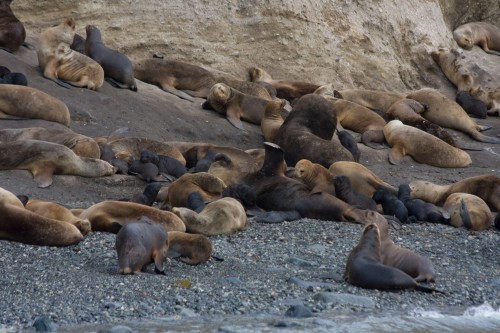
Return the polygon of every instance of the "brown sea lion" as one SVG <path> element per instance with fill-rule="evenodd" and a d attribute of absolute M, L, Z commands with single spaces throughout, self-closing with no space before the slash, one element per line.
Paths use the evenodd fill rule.
<path fill-rule="evenodd" d="M 301 159 L 307 159 L 314 163 L 318 163 L 326 167 L 337 161 L 343 160 L 352 161 L 353 157 L 351 153 L 336 140 L 332 140 L 333 135 L 337 125 L 337 121 L 335 109 L 328 100 L 321 96 L 314 94 L 309 94 L 299 98 L 294 105 L 293 110 L 285 120 L 279 130 L 276 142 L 285 152 L 285 159 L 288 165 L 294 165 Z"/>
<path fill-rule="evenodd" d="M 397 189 L 381 179 L 370 170 L 361 164 L 360 163 L 344 161 L 340 161 L 332 164 L 328 170 L 333 177 L 344 175 L 349 177 L 353 190 L 354 191 L 362 194 L 371 198 L 378 188 L 383 188 L 394 194 L 397 194 Z"/>
<path fill-rule="evenodd" d="M 453 37 L 459 46 L 467 50 L 471 50 L 474 45 L 478 45 L 486 52 L 492 54 L 500 55 L 500 32 L 500 28 L 492 24 L 485 22 L 470 22 L 457 27 L 453 32 Z"/>
<path fill-rule="evenodd" d="M 20 46 L 24 43 L 26 35 L 25 29 L 23 25 L 17 18 L 12 11 L 10 7 L 12 0 L 0 0 L 0 48 L 5 49 L 10 52 L 14 52 L 18 50 Z"/>
<path fill-rule="evenodd" d="M 134 77 L 134 71 L 133 66 L 129 58 L 120 52 L 111 49 L 105 46 L 102 40 L 100 30 L 96 27 L 92 25 L 87 25 L 86 28 L 85 54 L 94 60 L 102 66 L 105 75 L 116 87 L 128 89 L 133 91 L 137 91 L 137 86 Z"/>
<path fill-rule="evenodd" d="M 372 223 L 365 226 L 360 241 L 349 254 L 345 271 L 343 276 L 345 281 L 355 286 L 368 289 L 388 290 L 395 289 L 414 289 L 426 292 L 432 292 L 436 290 L 418 284 L 416 280 L 400 269 L 384 264 L 382 258 L 383 257 L 382 250 L 383 250 L 381 233 L 377 224 Z M 399 260 L 397 256 L 393 260 L 395 261 Z"/>
<path fill-rule="evenodd" d="M 129 223 L 121 227 L 116 236 L 115 248 L 117 252 L 120 274 L 136 274 L 145 268 L 145 266 L 154 261 L 156 274 L 165 274 L 163 263 L 167 256 L 169 245 L 168 233 L 163 225 L 148 221 Z"/>
<path fill-rule="evenodd" d="M 108 176 L 114 174 L 116 170 L 113 166 L 103 160 L 81 157 L 77 156 L 72 150 L 62 145 L 44 141 L 32 140 L 20 140 L 3 143 L 0 143 L 0 170 L 22 169 L 31 171 L 35 181 L 39 187 L 46 187 L 52 185 L 52 178 L 53 174 L 58 174 L 73 175 L 87 177 L 95 177 Z"/>
<path fill-rule="evenodd" d="M 367 108 L 385 113 L 390 107 L 392 105 L 397 101 L 405 97 L 403 95 L 396 93 L 378 90 L 349 89 L 339 91 L 343 99 L 359 104 Z"/>
<path fill-rule="evenodd" d="M 455 227 L 459 227 L 463 226 L 468 229 L 476 231 L 481 231 L 489 228 L 493 223 L 493 216 L 488 206 L 484 201 L 484 200 L 475 195 L 466 193 L 451 193 L 444 203 L 443 207 L 451 216 L 449 224 Z"/>
<path fill-rule="evenodd" d="M 215 78 L 216 83 L 221 83 L 225 84 L 230 87 L 239 91 L 244 94 L 261 98 L 262 99 L 270 101 L 272 99 L 267 89 L 261 85 L 256 83 L 232 78 L 228 75 L 217 75 Z"/>
<path fill-rule="evenodd" d="M 302 97 L 304 95 L 312 93 L 320 86 L 318 85 L 303 81 L 293 80 L 275 80 L 264 70 L 260 68 L 256 67 L 249 68 L 250 80 L 251 82 L 261 81 L 269 83 L 276 89 L 277 95 L 278 98 L 285 99 L 291 102 L 295 99 Z"/>
<path fill-rule="evenodd" d="M 245 209 L 239 201 L 230 197 L 224 197 L 211 202 L 206 205 L 200 213 L 198 213 L 188 208 L 180 207 L 173 207 L 171 211 L 181 218 L 186 226 L 186 231 L 190 233 L 202 234 L 208 236 L 224 234 L 230 234 L 245 229 L 247 225 L 247 218 Z"/>
<path fill-rule="evenodd" d="M 47 29 L 40 35 L 37 54 L 39 65 L 42 70 L 44 77 L 51 80 L 64 87 L 70 88 L 65 82 L 77 87 L 87 87 L 88 89 L 95 90 L 102 86 L 104 79 L 104 72 L 101 66 L 96 62 L 85 55 L 75 51 L 70 48 L 75 34 L 75 23 L 72 18 L 68 18 L 57 26 Z"/>
<path fill-rule="evenodd" d="M 285 101 L 280 99 L 276 99 L 268 103 L 264 111 L 264 115 L 262 119 L 260 124 L 262 133 L 266 142 L 270 142 L 275 143 L 278 132 L 280 128 L 284 121 L 282 115 L 284 111 Z"/>
<path fill-rule="evenodd" d="M 400 164 L 404 155 L 409 155 L 417 162 L 439 167 L 448 168 L 466 167 L 472 163 L 470 156 L 465 152 L 450 145 L 438 138 L 414 127 L 404 125 L 400 120 L 391 120 L 384 128 L 384 134 L 388 143 L 391 147 L 389 154 L 389 160 L 391 164 Z"/>
<path fill-rule="evenodd" d="M 206 236 L 199 234 L 192 234 L 176 231 L 169 231 L 168 235 L 169 237 L 169 249 L 168 253 L 169 257 L 180 257 L 180 260 L 185 263 L 191 265 L 197 265 L 206 262 L 211 258 L 213 249 L 211 241 Z"/>
<path fill-rule="evenodd" d="M 22 119 L 29 118 L 46 120 L 60 123 L 68 127 L 70 126 L 70 113 L 68 107 L 62 101 L 39 90 L 34 88 L 16 85 L 4 84 L 0 84 L 0 119 Z"/>
<path fill-rule="evenodd" d="M 77 209 L 72 211 L 76 216 L 82 219 L 88 219 L 92 226 L 92 231 L 99 231 L 116 233 L 117 229 L 114 223 L 125 224 L 135 222 L 142 218 L 147 218 L 156 223 L 163 224 L 168 231 L 185 231 L 185 226 L 181 219 L 174 214 L 170 212 L 147 206 L 131 202 L 113 201 L 104 201 L 93 205 L 85 209 Z"/>
<path fill-rule="evenodd" d="M 81 231 L 73 224 L 45 217 L 34 213 L 26 209 L 18 198 L 12 193 L 0 187 L 0 239 L 36 245 L 51 246 L 66 246 L 79 243 L 83 238 Z"/>
<path fill-rule="evenodd" d="M 76 154 L 81 157 L 85 157 L 99 159 L 100 157 L 100 150 L 99 146 L 95 140 L 91 138 L 74 132 L 68 129 L 51 129 L 40 127 L 31 127 L 33 128 L 11 129 L 6 129 L 0 130 L 0 142 L 6 142 L 18 140 L 23 140 L 27 139 L 34 140 L 46 141 L 63 145 L 71 149 Z"/>
<path fill-rule="evenodd" d="M 426 181 L 417 180 L 410 183 L 411 193 L 411 198 L 418 198 L 432 203 L 441 207 L 451 193 L 467 193 L 476 195 L 485 201 L 492 210 L 496 211 L 500 211 L 500 176 L 490 174 L 478 175 L 480 176 L 469 177 L 454 183 L 446 185 L 439 185 Z"/>
<path fill-rule="evenodd" d="M 225 154 L 219 154 L 214 158 L 214 162 L 210 166 L 208 173 L 218 178 L 222 181 L 228 186 L 240 183 L 241 180 L 248 174 L 252 172 L 241 168 L 242 167 L 235 163 Z"/>
<path fill-rule="evenodd" d="M 294 173 L 295 177 L 299 179 L 306 184 L 306 186 L 310 189 L 312 193 L 317 192 L 323 192 L 328 193 L 332 195 L 336 195 L 335 188 L 333 181 L 333 177 L 329 171 L 323 166 L 317 163 L 313 163 L 307 159 L 303 159 L 298 161 L 294 168 L 295 169 Z"/>
<path fill-rule="evenodd" d="M 163 142 L 151 139 L 130 137 L 131 138 L 121 138 L 108 142 L 115 154 L 116 158 L 130 162 L 133 160 L 140 159 L 141 153 L 145 150 L 149 150 L 161 155 L 169 156 L 176 159 L 184 165 L 186 164 L 186 160 L 179 150 L 173 145 L 168 142 Z"/>

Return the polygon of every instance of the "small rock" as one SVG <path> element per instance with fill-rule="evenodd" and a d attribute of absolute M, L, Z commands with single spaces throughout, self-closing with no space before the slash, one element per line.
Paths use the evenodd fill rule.
<path fill-rule="evenodd" d="M 318 266 L 318 263 L 305 260 L 300 258 L 294 257 L 288 259 L 288 262 L 295 265 L 302 267 L 313 267 Z"/>
<path fill-rule="evenodd" d="M 339 293 L 325 292 L 321 292 L 313 296 L 313 300 L 320 301 L 326 303 L 330 303 L 336 305 L 341 305 L 360 306 L 368 308 L 375 308 L 375 303 L 372 298 L 368 297 L 349 294 Z"/>
<path fill-rule="evenodd" d="M 240 284 L 244 282 L 238 277 L 229 277 L 225 279 L 227 280 L 225 281 L 227 281 L 233 284 Z"/>
<path fill-rule="evenodd" d="M 313 289 L 319 287 L 319 288 L 324 287 L 334 287 L 334 285 L 329 283 L 319 282 L 309 281 L 305 281 L 295 277 L 292 277 L 287 280 L 288 283 L 294 284 L 302 288 L 308 289 Z"/>
<path fill-rule="evenodd" d="M 312 312 L 310 308 L 306 306 L 302 305 L 293 305 L 285 312 L 285 316 L 296 318 L 305 318 L 312 317 Z"/>

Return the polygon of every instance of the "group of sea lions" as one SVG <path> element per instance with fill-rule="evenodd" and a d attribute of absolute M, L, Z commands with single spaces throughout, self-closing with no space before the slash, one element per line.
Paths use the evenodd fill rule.
<path fill-rule="evenodd" d="M 472 177 L 450 185 L 439 185 L 418 181 L 395 188 L 359 163 L 359 149 L 351 134 L 339 127 L 361 134 L 361 142 L 371 147 L 387 142 L 391 146 L 388 161 L 397 165 L 406 154 L 419 162 L 442 167 L 466 167 L 472 163 L 471 158 L 444 128 L 457 129 L 482 142 L 500 143 L 500 139 L 488 137 L 479 132 L 485 129 L 472 121 L 462 107 L 433 89 L 424 89 L 406 94 L 360 89 L 336 90 L 331 86 L 293 80 L 275 80 L 263 68 L 250 68 L 251 81 L 241 80 L 191 64 L 178 61 L 154 58 L 131 62 L 124 54 L 105 47 L 99 30 L 93 25 L 86 26 L 86 39 L 75 33 L 75 20 L 69 18 L 39 35 L 38 60 L 43 76 L 66 88 L 74 86 L 98 90 L 106 79 L 115 86 L 137 91 L 136 79 L 152 84 L 183 99 L 205 98 L 202 108 L 222 113 L 236 128 L 243 129 L 242 120 L 261 126 L 265 147 L 246 151 L 234 147 L 192 142 L 165 142 L 119 135 L 90 138 L 71 131 L 69 111 L 63 102 L 33 88 L 0 83 L 0 114 L 6 119 L 34 118 L 61 123 L 64 128 L 55 130 L 46 128 L 8 129 L 0 131 L 0 169 L 29 169 L 40 187 L 50 186 L 53 174 L 68 174 L 92 177 L 108 176 L 118 171 L 136 174 L 149 183 L 143 192 L 123 200 L 99 202 L 89 207 L 68 209 L 56 203 L 19 196 L 0 188 L 0 238 L 39 245 L 63 246 L 78 243 L 89 231 L 116 232 L 116 249 L 120 274 L 137 273 L 153 262 L 157 273 L 165 274 L 164 261 L 170 251 L 189 264 L 205 263 L 212 255 L 212 244 L 207 236 L 237 232 L 245 229 L 250 216 L 261 222 L 278 222 L 306 217 L 365 224 L 360 241 L 349 256 L 344 277 L 349 283 L 365 288 L 435 290 L 419 283 L 435 281 L 434 271 L 429 260 L 394 244 L 388 234 L 388 218 L 404 223 L 416 221 L 442 223 L 478 230 L 489 228 L 493 222 L 492 210 L 500 210 L 500 177 L 491 175 Z M 11 19 L 0 19 L 0 46 L 14 52 L 23 43 L 25 33 L 8 7 L 9 1 L 0 1 L 0 12 Z M 480 30 L 473 25 L 466 30 L 456 30 L 455 35 L 458 43 L 466 32 L 487 51 L 499 50 L 497 27 Z M 479 98 L 493 115 L 498 107 L 495 91 L 479 85 L 462 75 L 459 89 Z M 440 64 L 445 62 L 442 50 L 432 56 Z M 3 34 L 11 30 L 19 32 L 16 38 Z M 453 69 L 457 74 L 464 66 Z M 495 225 L 500 228 L 497 216 Z"/>

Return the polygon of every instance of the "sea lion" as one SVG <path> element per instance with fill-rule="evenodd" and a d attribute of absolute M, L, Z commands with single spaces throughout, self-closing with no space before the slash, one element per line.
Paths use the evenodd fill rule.
<path fill-rule="evenodd" d="M 313 163 L 307 159 L 303 159 L 298 161 L 294 168 L 294 173 L 295 177 L 302 181 L 309 188 L 312 193 L 317 192 L 323 192 L 328 193 L 332 195 L 336 195 L 335 188 L 333 181 L 333 177 L 329 171 L 323 166 L 317 163 Z"/>
<path fill-rule="evenodd" d="M 500 211 L 500 176 L 490 174 L 478 175 L 480 176 L 469 177 L 454 183 L 446 185 L 439 185 L 426 181 L 417 180 L 410 183 L 411 193 L 411 198 L 418 198 L 436 205 L 442 206 L 450 194 L 455 193 L 467 193 L 476 195 L 485 201 L 492 210 L 496 211 Z"/>
<path fill-rule="evenodd" d="M 187 173 L 182 176 L 173 182 L 168 187 L 168 191 L 164 205 L 167 204 L 176 207 L 187 207 L 187 199 L 190 193 L 195 192 L 199 192 L 205 200 L 210 201 L 220 198 L 220 196 L 226 185 L 217 177 L 205 172 L 201 172 L 193 174 Z"/>
<path fill-rule="evenodd" d="M 379 188 L 374 194 L 372 198 L 377 204 L 381 204 L 383 209 L 383 214 L 396 217 L 401 223 L 407 223 L 408 219 L 408 211 L 404 203 L 398 199 L 396 195 L 390 192 L 383 188 Z"/>
<path fill-rule="evenodd" d="M 73 224 L 45 217 L 34 213 L 26 209 L 21 201 L 12 193 L 0 187 L 0 239 L 36 245 L 49 246 L 66 246 L 79 243 L 83 238 L 81 231 Z"/>
<path fill-rule="evenodd" d="M 95 90 L 102 86 L 104 79 L 104 72 L 101 66 L 92 59 L 83 54 L 75 51 L 70 48 L 75 34 L 75 23 L 72 18 L 68 18 L 57 26 L 47 29 L 40 35 L 37 54 L 39 65 L 42 70 L 44 77 L 51 80 L 64 87 L 70 88 L 65 82 L 77 87 L 85 87 L 92 90 Z"/>
<path fill-rule="evenodd" d="M 116 170 L 113 166 L 106 162 L 98 159 L 87 158 L 78 156 L 70 149 L 62 145 L 44 141 L 32 140 L 18 140 L 15 141 L 0 143 L 0 170 L 22 169 L 31 171 L 35 181 L 39 187 L 46 187 L 52 184 L 52 178 L 53 174 L 58 174 L 73 175 L 87 177 L 95 177 L 108 176 L 114 174 Z"/>
<path fill-rule="evenodd" d="M 46 120 L 60 123 L 68 127 L 70 126 L 70 113 L 68 107 L 62 101 L 39 90 L 31 87 L 27 87 L 16 85 L 0 84 L 0 119 L 21 119 L 30 118 Z"/>
<path fill-rule="evenodd" d="M 133 91 L 137 91 L 137 86 L 134 77 L 134 71 L 133 66 L 129 58 L 120 52 L 106 47 L 102 40 L 100 30 L 96 27 L 92 25 L 87 25 L 86 28 L 85 54 L 87 55 L 101 65 L 104 71 L 105 76 L 111 81 L 113 85 L 120 88 L 129 89 Z"/>
<path fill-rule="evenodd" d="M 343 176 L 337 176 L 333 179 L 333 183 L 335 187 L 335 193 L 336 197 L 340 199 L 353 206 L 358 207 L 362 209 L 367 209 L 375 211 L 378 210 L 375 201 L 371 198 L 357 192 L 353 191 L 351 183 L 349 177 L 341 175 Z"/>
<path fill-rule="evenodd" d="M 343 276 L 345 281 L 355 286 L 368 289 L 388 290 L 395 289 L 414 289 L 427 292 L 433 292 L 433 289 L 418 284 L 416 280 L 400 269 L 383 264 L 381 257 L 381 239 L 379 227 L 373 223 L 365 226 L 361 238 L 358 243 L 349 254 L 345 271 Z"/>
<path fill-rule="evenodd" d="M 286 163 L 293 166 L 301 159 L 307 159 L 314 163 L 318 163 L 328 168 L 333 163 L 340 160 L 349 161 L 353 160 L 352 154 L 338 142 L 331 139 L 337 126 L 337 120 L 334 107 L 325 98 L 315 94 L 309 94 L 298 99 L 294 106 L 292 111 L 279 129 L 276 142 L 284 150 Z"/>
<path fill-rule="evenodd" d="M 472 163 L 470 156 L 465 152 L 457 148 L 452 146 L 440 139 L 417 128 L 405 125 L 400 120 L 391 120 L 384 128 L 384 134 L 388 143 L 391 147 L 389 154 L 389 163 L 399 165 L 405 155 L 409 155 L 418 162 L 438 167 L 447 168 L 451 168 L 466 167 Z"/>
<path fill-rule="evenodd" d="M 204 157 L 196 162 L 196 165 L 188 171 L 195 173 L 198 172 L 208 172 L 209 169 L 211 165 L 215 160 L 215 159 L 220 153 L 216 150 L 208 150 Z"/>
<path fill-rule="evenodd" d="M 187 172 L 185 165 L 178 160 L 170 156 L 157 154 L 150 150 L 146 149 L 141 152 L 140 161 L 144 163 L 151 163 L 157 166 L 160 172 L 178 178 Z"/>
<path fill-rule="evenodd" d="M 497 230 L 500 230 L 500 215 L 498 212 L 497 214 L 494 221 L 494 225 Z"/>
<path fill-rule="evenodd" d="M 308 82 L 295 80 L 275 80 L 264 70 L 260 68 L 256 67 L 249 68 L 250 81 L 255 82 L 259 81 L 268 83 L 272 85 L 276 90 L 276 94 L 278 98 L 287 100 L 290 102 L 307 94 L 313 93 L 319 86 Z"/>
<path fill-rule="evenodd" d="M 51 129 L 40 127 L 31 127 L 33 128 L 11 129 L 6 129 L 0 130 L 0 142 L 6 142 L 18 140 L 26 140 L 24 139 L 45 141 L 60 144 L 69 148 L 76 154 L 81 157 L 99 159 L 101 154 L 99 146 L 94 139 L 74 132 L 68 129 Z"/>
<path fill-rule="evenodd" d="M 485 103 L 480 100 L 475 98 L 467 91 L 458 91 L 455 101 L 464 109 L 469 116 L 477 118 L 483 119 L 487 118 L 487 108 Z"/>
<path fill-rule="evenodd" d="M 221 83 L 239 91 L 244 94 L 257 97 L 266 100 L 271 101 L 272 99 L 267 89 L 261 85 L 256 83 L 237 79 L 232 78 L 228 75 L 217 75 L 215 78 L 216 83 Z"/>
<path fill-rule="evenodd" d="M 85 209 L 71 210 L 75 215 L 82 219 L 88 219 L 92 226 L 92 231 L 99 231 L 117 233 L 116 223 L 123 225 L 129 223 L 135 222 L 142 218 L 147 218 L 156 223 L 162 224 L 170 231 L 185 231 L 185 226 L 181 219 L 174 214 L 170 212 L 132 202 L 112 201 L 102 201 L 91 206 Z"/>
<path fill-rule="evenodd" d="M 0 84 L 9 84 L 26 86 L 29 84 L 25 75 L 21 73 L 12 73 L 8 68 L 4 66 L 0 66 Z"/>
<path fill-rule="evenodd" d="M 154 164 L 149 162 L 144 163 L 139 160 L 135 160 L 130 164 L 128 169 L 128 173 L 132 175 L 137 175 L 141 179 L 147 182 L 157 182 L 163 180 L 162 176 L 159 175 L 159 171 L 158 167 Z"/>
<path fill-rule="evenodd" d="M 205 200 L 203 198 L 199 192 L 193 192 L 189 194 L 187 201 L 187 208 L 197 213 L 199 213 L 205 208 L 206 204 Z"/>
<path fill-rule="evenodd" d="M 73 40 L 70 46 L 71 49 L 80 53 L 85 54 L 86 54 L 85 50 L 86 40 L 81 36 L 79 34 L 75 33 Z"/>
<path fill-rule="evenodd" d="M 332 164 L 328 170 L 333 177 L 344 175 L 349 177 L 353 190 L 354 191 L 372 198 L 377 189 L 383 188 L 392 193 L 397 195 L 397 190 L 391 185 L 381 179 L 370 170 L 361 164 L 354 162 L 340 161 Z"/>
<path fill-rule="evenodd" d="M 278 132 L 280 128 L 284 121 L 282 115 L 284 111 L 285 101 L 280 99 L 276 99 L 268 103 L 264 111 L 264 115 L 262 119 L 260 124 L 262 133 L 266 142 L 270 142 L 275 143 Z"/>
<path fill-rule="evenodd" d="M 21 22 L 17 18 L 12 11 L 10 7 L 12 0 L 0 0 L 0 48 L 7 50 L 9 52 L 14 52 L 18 50 L 20 46 L 24 43 L 26 36 L 25 28 Z"/>
<path fill-rule="evenodd" d="M 130 138 L 120 138 L 108 142 L 118 159 L 130 162 L 134 160 L 140 159 L 141 154 L 144 150 L 148 150 L 160 155 L 169 156 L 178 160 L 181 164 L 186 165 L 186 160 L 179 150 L 172 144 L 168 142 L 163 142 L 146 138 L 128 137 Z"/>
<path fill-rule="evenodd" d="M 169 237 L 169 246 L 168 257 L 180 257 L 180 260 L 185 263 L 191 265 L 197 265 L 206 262 L 211 258 L 213 249 L 211 241 L 206 236 L 199 234 L 192 234 L 176 231 L 169 231 L 168 235 Z"/>
<path fill-rule="evenodd" d="M 116 168 L 116 173 L 127 175 L 128 173 L 128 169 L 129 165 L 126 161 L 118 159 L 117 159 L 115 154 L 112 148 L 108 143 L 104 142 L 98 142 L 98 144 L 100 151 L 100 159 L 101 159 L 109 163 Z"/>
<path fill-rule="evenodd" d="M 409 218 L 414 217 L 416 220 L 421 221 L 435 223 L 448 224 L 449 222 L 450 215 L 441 208 L 434 205 L 434 204 L 426 202 L 420 199 L 411 199 L 411 189 L 409 184 L 400 184 L 398 194 L 398 199 L 404 204 L 408 211 Z"/>
<path fill-rule="evenodd" d="M 489 228 L 493 223 L 493 216 L 488 206 L 484 201 L 484 200 L 475 195 L 466 193 L 452 193 L 447 198 L 443 206 L 444 210 L 448 212 L 451 216 L 449 224 L 455 227 L 459 227 L 463 226 L 468 229 L 476 231 L 481 231 Z"/>
<path fill-rule="evenodd" d="M 359 104 L 369 109 L 378 111 L 384 113 L 397 101 L 405 97 L 400 94 L 396 93 L 378 90 L 350 89 L 338 91 L 343 99 Z"/>
<path fill-rule="evenodd" d="M 209 203 L 198 213 L 190 209 L 182 207 L 176 207 L 172 208 L 172 212 L 181 218 L 186 226 L 186 231 L 190 233 L 202 234 L 208 236 L 234 233 L 241 230 L 245 229 L 247 225 L 247 218 L 244 207 L 236 198 L 226 197 L 215 200 Z"/>
<path fill-rule="evenodd" d="M 352 134 L 345 130 L 340 130 L 342 131 L 337 131 L 338 138 L 342 146 L 346 148 L 352 154 L 354 161 L 359 163 L 360 157 L 360 151 L 359 149 L 356 141 Z"/>
<path fill-rule="evenodd" d="M 169 245 L 168 233 L 163 225 L 147 221 L 139 222 L 130 223 L 123 225 L 116 235 L 115 247 L 117 252 L 120 274 L 137 274 L 150 263 L 154 261 L 156 273 L 165 275 L 163 263 L 167 256 Z"/>
<path fill-rule="evenodd" d="M 500 28 L 492 24 L 485 22 L 470 22 L 457 27 L 453 32 L 453 37 L 459 46 L 467 50 L 471 50 L 474 45 L 478 45 L 486 52 L 492 54 L 500 55 L 500 32 Z"/>
<path fill-rule="evenodd" d="M 163 185 L 159 182 L 152 182 L 147 185 L 144 189 L 142 193 L 136 194 L 135 194 L 129 199 L 126 201 L 142 204 L 148 206 L 152 206 L 155 201 L 156 203 L 156 198 L 159 191 L 162 186 Z"/>

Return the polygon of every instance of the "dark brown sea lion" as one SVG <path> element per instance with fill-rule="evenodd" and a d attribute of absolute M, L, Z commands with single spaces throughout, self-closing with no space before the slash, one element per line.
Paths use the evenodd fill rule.
<path fill-rule="evenodd" d="M 395 194 L 390 192 L 383 188 L 379 188 L 374 194 L 372 198 L 377 204 L 381 204 L 383 211 L 384 215 L 394 216 L 402 223 L 408 223 L 408 210 L 405 205 Z"/>
<path fill-rule="evenodd" d="M 440 207 L 438 207 L 433 204 L 420 199 L 411 199 L 411 189 L 409 184 L 400 184 L 398 194 L 398 199 L 403 202 L 408 211 L 409 218 L 413 217 L 418 221 L 429 222 L 434 223 L 449 224 L 450 214 Z"/>
<path fill-rule="evenodd" d="M 367 209 L 376 211 L 377 209 L 375 201 L 371 198 L 362 194 L 353 191 L 351 183 L 348 176 L 336 176 L 333 181 L 335 188 L 335 193 L 336 197 L 340 199 L 353 206 L 358 207 L 362 209 Z"/>
<path fill-rule="evenodd" d="M 163 185 L 159 182 L 152 182 L 145 187 L 142 193 L 136 194 L 135 194 L 131 197 L 127 201 L 141 204 L 149 206 L 152 206 L 155 201 L 156 203 L 156 199 L 159 191 L 162 186 Z"/>
<path fill-rule="evenodd" d="M 211 241 L 206 236 L 199 234 L 192 234 L 176 231 L 169 231 L 169 246 L 168 257 L 180 257 L 180 260 L 185 263 L 191 265 L 197 265 L 206 262 L 211 258 L 213 249 Z"/>
<path fill-rule="evenodd" d="M 173 176 L 178 178 L 187 172 L 185 165 L 178 160 L 172 157 L 164 155 L 158 154 L 150 150 L 146 149 L 141 152 L 140 161 L 144 163 L 151 163 L 157 166 L 160 173 L 162 173 Z"/>
<path fill-rule="evenodd" d="M 17 85 L 28 86 L 28 82 L 26 77 L 24 74 L 15 72 L 11 72 L 8 68 L 4 66 L 0 66 L 0 84 L 10 84 Z"/>
<path fill-rule="evenodd" d="M 133 91 L 137 91 L 137 86 L 135 82 L 133 65 L 127 56 L 115 50 L 106 47 L 102 40 L 100 30 L 96 27 L 92 25 L 87 25 L 86 28 L 85 54 L 94 60 L 102 66 L 105 75 L 116 87 L 128 89 Z"/>
<path fill-rule="evenodd" d="M 10 52 L 14 52 L 18 50 L 20 46 L 24 43 L 26 35 L 25 29 L 23 25 L 17 18 L 12 11 L 10 7 L 12 0 L 0 0 L 0 48 L 5 49 Z"/>
<path fill-rule="evenodd" d="M 475 195 L 467 193 L 452 193 L 447 198 L 443 206 L 444 210 L 448 212 L 451 216 L 449 224 L 455 227 L 460 227 L 462 226 L 468 229 L 476 231 L 481 231 L 489 228 L 493 223 L 493 216 L 487 204 L 482 199 Z"/>
<path fill-rule="evenodd" d="M 150 263 L 154 261 L 156 273 L 165 275 L 163 263 L 167 256 L 169 245 L 168 233 L 163 225 L 147 221 L 136 222 L 123 225 L 116 235 L 116 240 L 115 247 L 118 255 L 119 271 L 120 274 L 137 274 Z"/>
<path fill-rule="evenodd" d="M 135 160 L 130 164 L 128 169 L 128 173 L 132 175 L 137 175 L 141 179 L 147 182 L 156 182 L 164 180 L 159 174 L 159 169 L 155 164 L 148 162 L 144 163 L 139 160 Z"/>
<path fill-rule="evenodd" d="M 455 101 L 466 111 L 469 116 L 477 118 L 483 119 L 487 118 L 487 108 L 485 103 L 480 100 L 475 98 L 467 91 L 458 91 Z"/>
<path fill-rule="evenodd" d="M 470 156 L 462 150 L 452 146 L 442 140 L 415 127 L 404 125 L 400 120 L 391 120 L 384 128 L 384 134 L 388 143 L 391 147 L 389 154 L 389 160 L 391 164 L 400 164 L 404 155 L 409 155 L 417 162 L 444 168 L 451 168 L 466 167 L 472 163 Z"/>
<path fill-rule="evenodd" d="M 309 94 L 299 98 L 294 105 L 293 110 L 285 120 L 278 132 L 277 140 L 277 144 L 283 148 L 287 164 L 294 165 L 301 159 L 307 159 L 314 163 L 318 163 L 328 168 L 333 163 L 340 160 L 349 161 L 353 160 L 352 154 L 338 142 L 332 140 L 337 124 L 336 112 L 330 102 L 323 97 L 315 94 Z"/>
<path fill-rule="evenodd" d="M 467 50 L 471 50 L 474 45 L 478 45 L 486 52 L 492 54 L 500 55 L 500 28 L 492 24 L 485 22 L 470 22 L 457 27 L 453 32 L 453 37 L 459 46 Z"/>
<path fill-rule="evenodd" d="M 337 131 L 337 135 L 340 142 L 342 146 L 346 148 L 352 155 L 355 162 L 359 162 L 361 154 L 359 149 L 356 140 L 352 134 L 345 130 L 339 130 L 341 131 Z"/>
<path fill-rule="evenodd" d="M 307 159 L 303 159 L 298 161 L 294 168 L 294 173 L 295 177 L 302 181 L 309 188 L 312 193 L 317 192 L 323 192 L 328 193 L 332 195 L 336 195 L 335 188 L 333 181 L 334 178 L 328 170 L 323 166 L 317 163 L 313 163 Z"/>
<path fill-rule="evenodd" d="M 68 107 L 62 101 L 39 90 L 34 88 L 7 84 L 0 84 L 0 119 L 22 119 L 29 118 L 46 120 L 60 123 L 68 127 L 70 126 L 70 113 Z"/>
<path fill-rule="evenodd" d="M 86 42 L 84 38 L 78 34 L 75 33 L 74 38 L 73 36 L 73 41 L 70 46 L 71 49 L 80 53 L 85 54 L 85 44 Z"/>
<path fill-rule="evenodd" d="M 52 185 L 52 178 L 53 174 L 58 174 L 73 175 L 87 177 L 95 177 L 108 176 L 114 174 L 116 170 L 113 166 L 103 160 L 81 157 L 77 156 L 73 151 L 65 146 L 44 141 L 32 140 L 20 140 L 3 143 L 0 143 L 0 170 L 22 169 L 31 171 L 32 174 L 39 187 L 46 187 Z"/>

